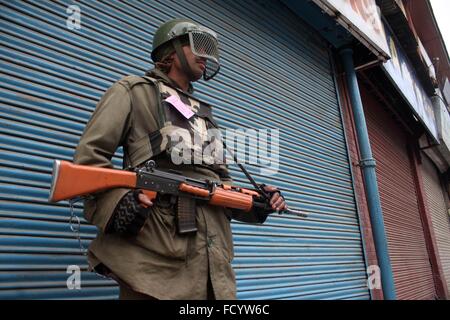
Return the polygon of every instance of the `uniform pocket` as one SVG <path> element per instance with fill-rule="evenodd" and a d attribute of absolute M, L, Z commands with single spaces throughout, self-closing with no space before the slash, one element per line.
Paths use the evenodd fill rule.
<path fill-rule="evenodd" d="M 151 207 L 150 214 L 144 227 L 137 239 L 140 245 L 153 252 L 165 257 L 183 260 L 186 260 L 188 241 L 189 237 L 178 235 L 176 230 L 175 217 L 172 207 L 162 207 L 156 204 Z"/>

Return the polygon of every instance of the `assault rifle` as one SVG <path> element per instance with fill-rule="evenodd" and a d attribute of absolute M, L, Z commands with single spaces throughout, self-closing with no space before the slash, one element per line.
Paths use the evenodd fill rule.
<path fill-rule="evenodd" d="M 123 188 L 140 189 L 153 201 L 160 194 L 165 194 L 185 199 L 193 199 L 206 202 L 212 205 L 242 210 L 248 212 L 255 208 L 271 211 L 270 200 L 271 194 L 263 192 L 263 188 L 259 184 L 260 190 L 247 189 L 234 186 L 230 186 L 207 180 L 193 179 L 171 170 L 167 171 L 157 169 L 154 161 L 148 161 L 144 167 L 135 169 L 133 171 L 112 169 L 82 165 L 77 165 L 67 161 L 55 160 L 53 167 L 53 175 L 49 199 L 51 203 L 86 196 L 109 189 L 123 187 Z M 196 221 L 189 201 L 185 202 L 179 201 L 177 211 L 177 225 L 179 233 L 188 233 L 196 231 Z M 281 214 L 292 214 L 302 217 L 308 217 L 305 213 L 298 210 L 287 209 L 279 212 Z"/>

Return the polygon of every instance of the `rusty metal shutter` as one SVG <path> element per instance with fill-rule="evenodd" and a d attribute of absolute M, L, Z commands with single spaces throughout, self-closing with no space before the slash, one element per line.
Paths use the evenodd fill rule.
<path fill-rule="evenodd" d="M 422 172 L 424 187 L 426 194 L 426 200 L 429 212 L 430 213 L 439 256 L 447 287 L 450 293 L 450 222 L 448 210 L 446 204 L 446 199 L 441 184 L 437 170 L 431 160 L 424 154 L 422 154 Z"/>
<path fill-rule="evenodd" d="M 411 164 L 407 149 L 407 137 L 401 128 L 383 108 L 382 104 L 377 102 L 362 85 L 361 90 L 367 120 L 367 124 L 374 157 L 377 162 L 377 176 L 387 236 L 389 252 L 393 270 L 398 299 L 435 299 L 435 287 L 432 272 L 419 210 Z"/>

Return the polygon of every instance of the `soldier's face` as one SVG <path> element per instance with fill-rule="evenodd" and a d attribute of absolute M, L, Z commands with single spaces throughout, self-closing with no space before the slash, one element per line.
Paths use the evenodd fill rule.
<path fill-rule="evenodd" d="M 186 60 L 190 67 L 194 75 L 194 80 L 192 81 L 196 81 L 201 78 L 206 67 L 206 59 L 204 58 L 198 57 L 194 55 L 189 45 L 187 45 L 182 47 L 183 50 L 186 58 Z M 179 67 L 179 70 L 183 70 L 180 62 L 177 55 L 175 53 L 174 57 L 174 61 L 176 66 Z"/>

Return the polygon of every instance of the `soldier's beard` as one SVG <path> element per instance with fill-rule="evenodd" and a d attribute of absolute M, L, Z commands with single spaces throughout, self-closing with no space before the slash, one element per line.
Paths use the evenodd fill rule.
<path fill-rule="evenodd" d="M 155 67 L 160 70 L 164 73 L 167 74 L 169 73 L 172 66 L 173 62 L 174 59 L 172 57 L 168 57 L 163 60 L 155 63 Z"/>

